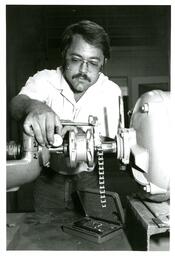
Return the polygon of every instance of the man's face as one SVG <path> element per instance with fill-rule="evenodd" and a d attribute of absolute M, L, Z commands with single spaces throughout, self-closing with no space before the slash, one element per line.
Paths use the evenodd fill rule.
<path fill-rule="evenodd" d="M 92 85 L 97 81 L 102 66 L 104 62 L 104 56 L 102 50 L 93 46 L 85 41 L 81 36 L 77 34 L 78 35 L 74 35 L 72 42 L 69 48 L 66 53 L 65 59 L 65 63 L 66 63 L 64 71 L 64 75 L 67 81 L 70 85 L 74 92 L 83 92 L 85 91 Z"/>

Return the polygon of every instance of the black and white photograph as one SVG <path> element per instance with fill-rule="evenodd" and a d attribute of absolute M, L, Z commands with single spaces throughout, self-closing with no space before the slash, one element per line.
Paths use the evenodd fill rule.
<path fill-rule="evenodd" d="M 5 56 L 5 95 L 5 139 L 6 160 L 3 169 L 5 181 L 5 202 L 4 217 L 5 244 L 3 248 L 4 253 L 36 253 L 66 253 L 79 252 L 91 254 L 104 251 L 120 253 L 137 251 L 142 252 L 163 251 L 168 253 L 171 251 L 170 240 L 171 221 L 170 214 L 170 184 L 173 167 L 173 134 L 171 96 L 172 92 L 172 7 L 171 3 L 157 5 L 151 4 L 134 4 L 96 3 L 63 2 L 45 3 L 15 3 L 7 1 L 4 6 Z"/>

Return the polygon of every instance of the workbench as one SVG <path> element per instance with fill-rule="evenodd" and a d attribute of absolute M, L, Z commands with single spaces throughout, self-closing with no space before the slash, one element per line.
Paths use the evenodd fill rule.
<path fill-rule="evenodd" d="M 127 198 L 126 219 L 127 235 L 131 244 L 133 249 L 138 251 L 143 250 L 152 251 L 156 250 L 157 251 L 168 251 L 170 246 L 169 239 L 170 232 L 169 221 L 169 201 L 162 202 L 158 203 L 146 200 L 142 200 L 137 197 L 128 196 Z"/>
<path fill-rule="evenodd" d="M 119 229 L 115 237 L 101 244 L 96 243 L 91 241 L 65 233 L 62 229 L 62 225 L 69 224 L 80 218 L 71 211 L 69 211 L 43 214 L 31 213 L 7 213 L 7 250 L 60 250 L 64 251 L 75 250 L 87 251 L 94 250 L 99 251 L 103 250 L 128 251 L 134 250 L 141 251 L 150 251 L 154 250 L 159 251 L 169 251 L 169 237 L 170 229 L 169 225 L 161 222 L 167 215 L 169 218 L 169 202 L 158 203 L 141 200 L 137 197 L 129 196 L 127 198 L 127 203 L 125 219 L 125 229 Z"/>
<path fill-rule="evenodd" d="M 77 218 L 70 213 L 69 212 L 56 214 L 44 214 L 39 216 L 33 212 L 31 213 L 7 213 L 7 250 L 68 250 L 95 250 L 99 251 L 104 250 L 117 250 L 128 251 L 132 250 L 124 230 L 120 229 L 115 237 L 101 244 L 100 244 L 86 240 L 85 239 L 73 236 L 62 231 L 62 225 L 73 221 Z"/>

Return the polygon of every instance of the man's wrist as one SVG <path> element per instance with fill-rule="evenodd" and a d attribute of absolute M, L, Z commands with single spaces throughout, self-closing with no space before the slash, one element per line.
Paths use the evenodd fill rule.
<path fill-rule="evenodd" d="M 39 111 L 44 108 L 47 108 L 47 105 L 44 103 L 40 101 L 32 99 L 30 99 L 26 106 L 25 110 L 25 114 L 27 115 L 32 112 L 37 110 L 38 111 Z"/>

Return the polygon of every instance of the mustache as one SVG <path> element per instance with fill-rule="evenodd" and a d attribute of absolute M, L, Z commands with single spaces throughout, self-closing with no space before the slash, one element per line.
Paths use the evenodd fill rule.
<path fill-rule="evenodd" d="M 91 82 L 91 79 L 85 74 L 79 73 L 77 74 L 72 76 L 72 79 L 77 78 L 84 78 L 82 79 L 89 81 L 87 82 Z"/>

